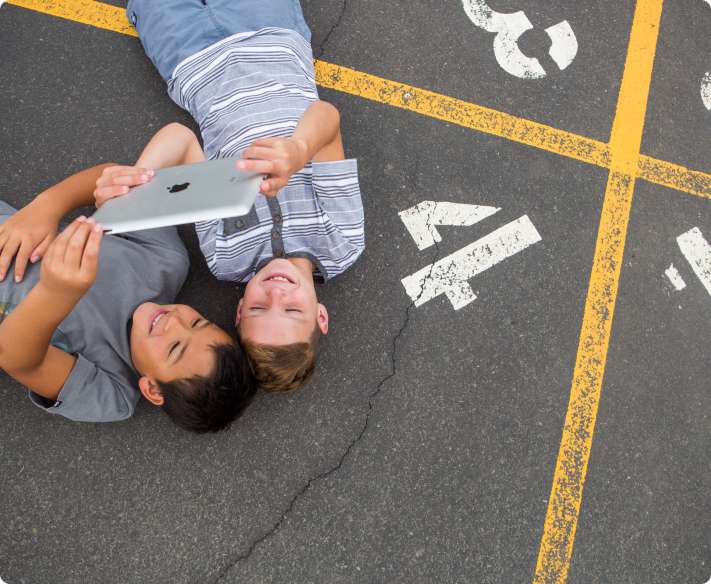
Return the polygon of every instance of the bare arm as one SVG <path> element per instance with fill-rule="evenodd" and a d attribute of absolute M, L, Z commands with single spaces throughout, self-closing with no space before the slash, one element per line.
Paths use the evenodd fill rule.
<path fill-rule="evenodd" d="M 301 118 L 292 137 L 295 141 L 300 142 L 304 145 L 306 162 L 313 160 L 320 161 L 326 161 L 344 158 L 340 129 L 340 115 L 335 106 L 324 101 L 316 101 L 310 105 Z"/>
<path fill-rule="evenodd" d="M 267 196 L 276 196 L 279 190 L 286 186 L 291 176 L 302 168 L 311 160 L 318 161 L 339 160 L 344 158 L 343 148 L 340 131 L 340 116 L 335 106 L 323 101 L 314 101 L 302 116 L 291 138 L 268 138 L 255 141 L 243 154 L 244 159 L 237 162 L 239 170 L 267 175 L 260 188 L 261 192 Z"/>
<path fill-rule="evenodd" d="M 93 192 L 96 182 L 106 168 L 111 167 L 113 163 L 106 163 L 90 168 L 77 173 L 40 193 L 34 200 L 0 225 L 0 281 L 6 277 L 11 262 L 15 257 L 15 278 L 18 282 L 23 279 L 28 261 L 35 262 L 42 257 L 57 234 L 59 222 L 67 213 L 84 206 L 93 205 Z"/>
<path fill-rule="evenodd" d="M 190 129 L 178 123 L 172 123 L 165 126 L 154 135 L 143 150 L 135 166 L 118 166 L 106 169 L 96 183 L 96 189 L 94 193 L 94 201 L 97 207 L 101 207 L 107 200 L 127 194 L 130 188 L 147 182 L 153 174 L 154 169 L 165 168 L 179 165 L 196 163 L 205 161 L 205 156 L 196 136 Z"/>
<path fill-rule="evenodd" d="M 43 261 L 40 281 L 0 325 L 0 368 L 37 393 L 50 399 L 56 399 L 74 365 L 76 358 L 50 345 L 51 339 L 56 329 L 71 311 L 94 281 L 97 271 L 100 242 L 102 234 L 101 227 L 81 218 L 73 223 L 52 243 Z"/>
<path fill-rule="evenodd" d="M 156 133 L 145 147 L 135 166 L 150 169 L 155 169 L 195 163 L 205 161 L 205 156 L 195 134 L 188 128 L 178 123 L 171 123 L 164 127 Z"/>

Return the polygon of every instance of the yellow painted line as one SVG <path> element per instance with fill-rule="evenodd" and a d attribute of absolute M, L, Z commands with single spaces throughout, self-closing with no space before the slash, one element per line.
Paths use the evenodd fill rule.
<path fill-rule="evenodd" d="M 570 397 L 533 584 L 562 584 L 566 581 L 577 525 L 609 343 L 624 249 L 636 178 L 684 192 L 711 199 L 711 175 L 640 154 L 640 147 L 663 0 L 639 0 L 636 8 L 623 80 L 610 144 L 437 93 L 323 61 L 315 61 L 317 82 L 321 86 L 530 146 L 610 170 L 600 223 Z M 6 0 L 9 4 L 132 36 L 137 36 L 121 8 L 90 0 Z"/>
<path fill-rule="evenodd" d="M 593 265 L 585 307 L 568 408 L 561 440 L 534 578 L 534 584 L 562 584 L 566 582 L 575 536 L 605 369 L 626 239 L 640 154 L 640 150 L 663 3 L 663 0 L 637 0 L 625 66 L 610 143 L 610 171 L 599 226 Z"/>
<path fill-rule="evenodd" d="M 316 78 L 320 86 L 353 95 L 496 136 L 531 146 L 601 167 L 609 167 L 608 144 L 536 122 L 423 89 L 392 81 L 345 67 L 321 61 L 316 65 Z"/>
<path fill-rule="evenodd" d="M 700 171 L 692 170 L 682 166 L 650 157 L 641 154 L 638 165 L 638 177 L 649 182 L 694 195 L 711 199 L 711 175 Z"/>
<path fill-rule="evenodd" d="M 320 86 L 409 111 L 516 142 L 604 168 L 610 168 L 609 147 L 606 143 L 462 100 L 323 61 L 316 60 L 316 79 Z M 137 33 L 126 17 L 125 9 L 92 0 L 6 0 L 8 4 L 136 37 Z M 639 160 L 639 178 L 694 195 L 711 198 L 711 175 L 642 155 Z"/>
<path fill-rule="evenodd" d="M 5 4 L 12 5 L 62 18 L 131 36 L 138 37 L 134 28 L 129 22 L 125 14 L 125 9 L 104 3 L 91 0 L 7 0 Z"/>

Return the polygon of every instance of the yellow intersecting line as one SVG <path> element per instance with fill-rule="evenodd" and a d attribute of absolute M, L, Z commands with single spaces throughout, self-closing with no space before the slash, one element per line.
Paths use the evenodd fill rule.
<path fill-rule="evenodd" d="M 544 150 L 604 168 L 610 168 L 609 146 L 605 143 L 530 120 L 447 96 L 323 61 L 316 60 L 316 78 L 320 86 L 402 109 Z M 91 0 L 6 0 L 8 4 L 75 21 L 131 36 L 138 36 L 122 8 Z M 639 156 L 638 177 L 653 183 L 698 196 L 711 198 L 711 175 L 647 156 Z"/>
<path fill-rule="evenodd" d="M 639 0 L 636 7 L 623 79 L 610 144 L 454 98 L 323 61 L 316 61 L 316 77 L 320 86 L 409 111 L 544 150 L 610 170 L 601 216 L 569 402 L 533 584 L 563 584 L 566 580 L 572 552 L 607 356 L 624 249 L 636 177 L 676 190 L 711 199 L 711 175 L 641 154 L 640 149 L 663 0 Z M 121 8 L 90 0 L 6 0 L 10 4 L 137 37 Z"/>
<path fill-rule="evenodd" d="M 533 584 L 563 584 L 566 580 L 572 553 L 607 357 L 634 188 L 662 10 L 663 0 L 638 0 L 635 10 L 625 66 L 610 143 L 610 171 L 601 216 L 568 407 L 552 485 Z"/>

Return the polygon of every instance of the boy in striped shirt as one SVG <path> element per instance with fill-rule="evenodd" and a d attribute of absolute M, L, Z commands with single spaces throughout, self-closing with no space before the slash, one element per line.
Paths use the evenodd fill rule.
<path fill-rule="evenodd" d="M 239 157 L 238 168 L 266 175 L 256 205 L 246 217 L 196 223 L 201 249 L 213 274 L 220 280 L 248 283 L 235 313 L 238 329 L 260 385 L 267 391 L 285 391 L 301 387 L 313 373 L 320 336 L 328 331 L 328 310 L 317 300 L 313 279 L 329 280 L 352 265 L 364 249 L 364 217 L 355 159 L 345 160 L 337 109 L 318 99 L 309 32 L 298 0 L 128 0 L 127 13 L 138 32 L 146 52 L 168 84 L 169 95 L 179 105 L 191 113 L 200 126 L 206 158 Z M 174 123 L 153 139 L 166 141 L 166 148 L 181 148 L 195 152 L 192 162 L 202 160 L 202 152 L 193 134 Z M 97 203 L 129 191 L 131 176 L 117 177 L 97 194 Z"/>

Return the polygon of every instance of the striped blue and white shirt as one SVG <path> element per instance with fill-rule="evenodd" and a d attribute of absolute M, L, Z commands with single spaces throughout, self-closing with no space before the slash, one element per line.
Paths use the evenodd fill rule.
<path fill-rule="evenodd" d="M 176 103 L 191 113 L 200 126 L 206 155 L 209 159 L 237 157 L 255 140 L 267 137 L 288 137 L 292 135 L 302 115 L 312 102 L 318 99 L 311 47 L 299 33 L 284 29 L 266 28 L 258 31 L 237 34 L 218 42 L 183 61 L 176 68 L 169 84 L 169 94 Z M 352 265 L 364 250 L 364 217 L 355 159 L 331 162 L 313 162 L 292 176 L 287 186 L 272 199 L 259 195 L 251 213 L 244 217 L 196 223 L 196 229 L 202 251 L 213 274 L 221 280 L 246 282 L 273 257 L 305 257 L 311 259 L 323 280 L 333 278 Z"/>

